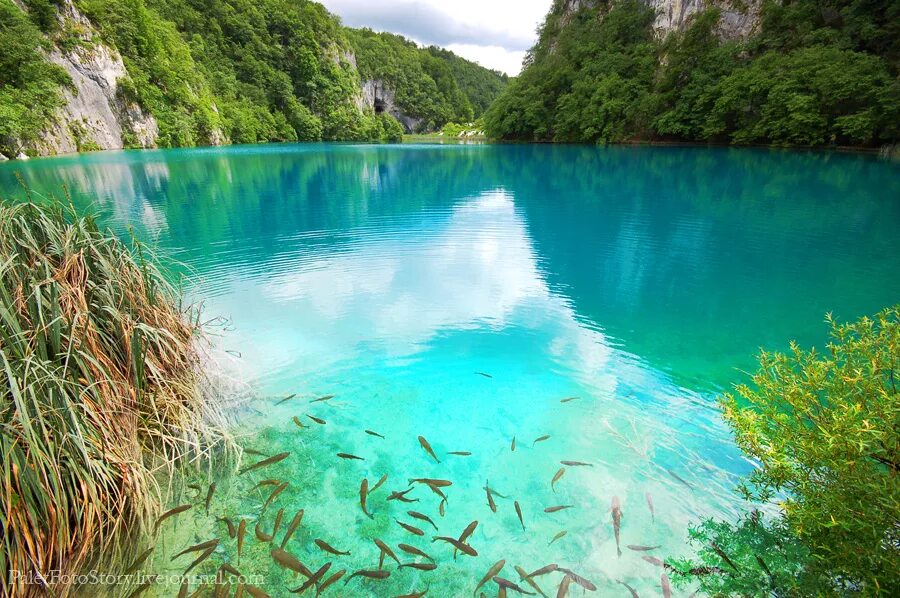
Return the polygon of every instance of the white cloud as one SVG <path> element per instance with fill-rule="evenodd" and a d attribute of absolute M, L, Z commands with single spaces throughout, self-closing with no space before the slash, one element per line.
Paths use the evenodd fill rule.
<path fill-rule="evenodd" d="M 550 7 L 551 0 L 385 0 L 378 2 L 367 0 L 319 0 L 331 11 L 340 16 L 345 24 L 354 27 L 369 27 L 375 30 L 398 33 L 425 45 L 433 44 L 446 47 L 489 68 L 493 68 L 514 75 L 518 73 L 525 53 L 534 43 L 537 29 Z"/>

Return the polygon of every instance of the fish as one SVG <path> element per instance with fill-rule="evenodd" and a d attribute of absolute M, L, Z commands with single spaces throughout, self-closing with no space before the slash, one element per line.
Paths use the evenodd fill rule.
<path fill-rule="evenodd" d="M 246 520 L 242 518 L 238 525 L 237 536 L 237 548 L 238 564 L 241 556 L 246 530 Z"/>
<path fill-rule="evenodd" d="M 205 501 L 205 507 L 206 515 L 210 514 L 209 513 L 209 509 L 212 498 L 214 493 L 216 489 L 216 483 L 214 482 L 210 484 Z"/>
<path fill-rule="evenodd" d="M 434 571 L 438 566 L 434 563 L 418 563 L 414 562 L 410 563 L 401 564 L 397 569 L 405 567 L 412 568 L 417 570 L 426 571 Z"/>
<path fill-rule="evenodd" d="M 262 506 L 263 512 L 271 502 L 275 500 L 276 497 L 288 487 L 289 483 L 284 481 L 275 488 L 267 499 Z"/>
<path fill-rule="evenodd" d="M 660 576 L 660 582 L 663 595 L 664 598 L 671 598 L 671 589 L 669 581 L 667 576 L 664 571 Z"/>
<path fill-rule="evenodd" d="M 383 485 L 388 478 L 388 474 L 383 474 L 379 480 L 375 484 L 368 492 L 370 494 L 378 489 L 382 485 Z"/>
<path fill-rule="evenodd" d="M 174 555 L 170 560 L 174 560 L 180 556 L 187 554 L 191 552 L 195 552 L 205 550 L 211 547 L 216 547 L 219 543 L 219 539 L 214 539 L 212 540 L 206 541 L 189 547 Z"/>
<path fill-rule="evenodd" d="M 177 598 L 186 598 L 188 594 L 189 584 L 188 580 L 184 580 L 180 588 Z"/>
<path fill-rule="evenodd" d="M 714 542 L 710 542 L 710 546 L 716 553 L 719 556 L 733 569 L 737 572 L 739 572 L 738 567 L 734 563 L 720 547 Z"/>
<path fill-rule="evenodd" d="M 560 570 L 557 564 L 549 564 L 534 571 L 528 574 L 526 578 L 531 578 L 536 577 Z"/>
<path fill-rule="evenodd" d="M 521 594 L 530 595 L 534 595 L 534 592 L 530 592 L 524 589 L 520 586 L 509 580 L 502 578 L 498 576 L 494 576 L 492 579 L 496 584 L 502 588 L 506 589 L 510 589 L 517 592 Z"/>
<path fill-rule="evenodd" d="M 561 403 L 566 403 L 581 399 L 577 396 L 571 396 L 573 397 L 568 397 L 560 400 Z"/>
<path fill-rule="evenodd" d="M 265 543 L 273 541 L 273 535 L 267 534 L 261 530 L 260 526 L 261 520 L 258 520 L 254 528 L 255 534 L 258 540 Z"/>
<path fill-rule="evenodd" d="M 310 426 L 304 425 L 297 415 L 292 417 L 292 421 L 299 427 L 302 429 L 309 427 Z"/>
<path fill-rule="evenodd" d="M 269 456 L 268 455 L 268 454 L 258 450 L 250 448 L 244 448 L 243 451 L 244 452 L 250 455 L 265 457 Z"/>
<path fill-rule="evenodd" d="M 480 375 L 487 378 L 492 378 L 494 377 L 490 374 L 483 372 L 477 371 L 479 372 L 475 372 L 476 375 Z"/>
<path fill-rule="evenodd" d="M 657 566 L 664 567 L 664 562 L 658 558 L 650 555 L 646 555 L 641 558 L 645 561 L 649 563 Z"/>
<path fill-rule="evenodd" d="M 568 576 L 572 578 L 572 581 L 588 591 L 596 591 L 597 587 L 593 583 L 569 569 L 563 568 L 558 569 L 563 572 Z"/>
<path fill-rule="evenodd" d="M 129 567 L 125 570 L 125 574 L 130 574 L 138 570 L 140 567 L 146 560 L 153 551 L 155 547 L 151 547 L 136 558 Z"/>
<path fill-rule="evenodd" d="M 251 489 L 251 491 L 255 490 L 264 486 L 273 485 L 279 485 L 282 481 L 278 479 L 267 479 L 259 482 Z"/>
<path fill-rule="evenodd" d="M 373 515 L 369 513 L 366 507 L 366 503 L 368 492 L 368 482 L 367 478 L 364 478 L 361 483 L 359 493 L 360 503 L 361 509 L 364 514 L 371 519 L 374 519 Z"/>
<path fill-rule="evenodd" d="M 160 516 L 155 523 L 154 531 L 158 530 L 159 527 L 162 522 L 169 518 L 179 514 L 192 508 L 192 505 L 188 504 L 183 504 L 167 511 Z"/>
<path fill-rule="evenodd" d="M 340 452 L 342 453 L 336 453 L 339 458 L 350 460 L 366 460 L 363 458 L 352 454 Z"/>
<path fill-rule="evenodd" d="M 585 462 L 575 461 L 561 461 L 561 464 L 567 466 L 588 466 L 593 467 L 593 464 Z"/>
<path fill-rule="evenodd" d="M 341 551 L 333 547 L 326 542 L 319 539 L 317 539 L 313 542 L 321 549 L 332 554 L 340 556 L 347 556 L 351 554 L 350 551 Z"/>
<path fill-rule="evenodd" d="M 514 501 L 514 507 L 519 520 L 522 527 L 523 531 L 525 531 L 525 527 L 522 514 L 521 508 L 518 502 L 519 501 Z"/>
<path fill-rule="evenodd" d="M 301 594 L 314 585 L 324 576 L 333 564 L 329 562 L 321 567 L 300 586 L 296 588 L 288 591 L 292 593 Z"/>
<path fill-rule="evenodd" d="M 645 496 L 646 496 L 646 500 L 649 510 L 651 514 L 651 521 L 655 523 L 655 517 L 654 506 L 651 494 L 648 491 Z"/>
<path fill-rule="evenodd" d="M 238 570 L 232 566 L 226 563 L 223 563 L 220 568 L 220 570 L 231 574 L 238 577 L 242 577 L 242 573 Z"/>
<path fill-rule="evenodd" d="M 192 562 L 184 572 L 185 575 L 202 562 L 211 556 L 216 547 L 212 546 L 202 552 L 200 556 Z"/>
<path fill-rule="evenodd" d="M 486 480 L 486 484 L 484 488 L 485 490 L 490 492 L 493 495 L 502 498 L 507 499 L 510 497 L 507 495 L 505 495 L 498 492 L 494 489 L 489 487 L 489 485 L 487 481 Z"/>
<path fill-rule="evenodd" d="M 358 570 L 349 576 L 345 581 L 346 586 L 354 577 L 359 576 L 371 579 L 383 580 L 386 579 L 390 576 L 390 572 L 386 570 Z"/>
<path fill-rule="evenodd" d="M 631 594 L 632 598 L 639 598 L 639 595 L 635 589 L 631 586 L 625 582 L 621 580 L 616 580 L 616 582 L 622 585 L 626 588 L 628 589 Z"/>
<path fill-rule="evenodd" d="M 387 498 L 388 501 L 393 500 L 399 500 L 402 502 L 410 503 L 419 501 L 419 499 L 409 499 L 404 496 L 413 490 L 413 487 L 401 492 L 392 491 L 391 495 Z"/>
<path fill-rule="evenodd" d="M 407 481 L 411 485 L 415 483 L 421 483 L 433 488 L 435 487 L 440 488 L 444 487 L 448 487 L 452 485 L 451 481 L 442 479 L 426 478 L 414 478 Z"/>
<path fill-rule="evenodd" d="M 619 496 L 613 496 L 611 504 L 611 510 L 613 526 L 617 549 L 617 555 L 621 557 L 622 553 L 620 547 L 620 527 L 622 515 Z"/>
<path fill-rule="evenodd" d="M 400 560 L 389 546 L 378 538 L 374 538 L 373 540 L 380 550 L 382 554 L 388 556 L 397 562 L 398 566 L 400 565 Z"/>
<path fill-rule="evenodd" d="M 445 515 L 445 508 L 447 503 L 446 498 L 439 503 L 438 511 L 439 509 L 439 515 L 442 517 L 446 516 Z"/>
<path fill-rule="evenodd" d="M 435 542 L 439 540 L 449 543 L 459 550 L 468 555 L 473 556 L 478 556 L 477 551 L 469 545 L 459 541 L 455 538 L 444 536 L 434 536 L 432 542 Z"/>
<path fill-rule="evenodd" d="M 300 508 L 297 512 L 288 527 L 282 540 L 280 547 L 283 549 L 292 535 L 300 524 L 304 515 L 304 510 Z"/>
<path fill-rule="evenodd" d="M 294 393 L 287 396 L 276 403 L 276 406 L 288 401 L 292 399 L 297 396 L 296 393 Z"/>
<path fill-rule="evenodd" d="M 409 554 L 415 555 L 429 560 L 434 562 L 434 559 L 429 555 L 423 551 L 413 546 L 401 543 L 397 545 L 401 550 Z"/>
<path fill-rule="evenodd" d="M 660 545 L 653 546 L 635 545 L 627 545 L 627 548 L 633 551 L 642 552 L 654 550 L 660 548 Z"/>
<path fill-rule="evenodd" d="M 316 423 L 321 425 L 325 425 L 326 421 L 325 420 L 312 415 L 307 414 L 308 419 L 309 418 Z"/>
<path fill-rule="evenodd" d="M 570 586 L 572 579 L 569 575 L 565 575 L 558 588 L 557 594 L 557 598 L 563 598 L 567 595 L 569 586 Z"/>
<path fill-rule="evenodd" d="M 459 456 L 471 456 L 472 454 L 471 452 L 467 451 L 450 451 L 448 454 Z"/>
<path fill-rule="evenodd" d="M 551 488 L 555 493 L 555 483 L 561 479 L 565 473 L 565 467 L 559 469 L 553 477 L 551 483 Z"/>
<path fill-rule="evenodd" d="M 667 468 L 665 469 L 669 474 L 673 478 L 684 485 L 692 491 L 693 491 L 693 486 L 679 476 L 673 471 Z"/>
<path fill-rule="evenodd" d="M 475 595 L 481 587 L 494 577 L 504 568 L 506 560 L 500 560 L 493 564 L 484 576 L 479 582 L 476 586 L 474 592 L 473 590 L 473 595 Z"/>
<path fill-rule="evenodd" d="M 533 447 L 536 443 L 545 441 L 551 438 L 551 436 L 549 435 L 542 435 L 534 440 L 532 445 Z"/>
<path fill-rule="evenodd" d="M 497 508 L 492 496 L 489 486 L 485 486 L 488 504 L 489 507 L 493 513 L 497 513 Z"/>
<path fill-rule="evenodd" d="M 516 438 L 515 435 L 512 439 L 511 444 L 511 452 L 514 452 L 516 447 Z"/>
<path fill-rule="evenodd" d="M 288 452 L 284 452 L 262 460 L 243 469 L 239 473 L 239 475 L 243 474 L 256 469 L 277 463 L 287 458 L 291 454 Z"/>
<path fill-rule="evenodd" d="M 424 536 L 424 531 L 416 527 L 409 525 L 398 520 L 395 520 L 399 525 L 409 532 L 415 535 L 420 536 Z"/>
<path fill-rule="evenodd" d="M 539 593 L 546 598 L 546 595 L 533 579 L 529 578 L 527 572 L 521 567 L 515 564 L 514 568 L 519 575 L 521 580 L 525 581 L 527 583 L 534 589 Z"/>
<path fill-rule="evenodd" d="M 440 461 L 433 450 L 431 446 L 426 439 L 422 436 L 418 436 L 418 440 L 423 449 L 438 463 L 440 463 Z"/>
<path fill-rule="evenodd" d="M 432 492 L 440 497 L 441 497 L 442 501 L 445 502 L 447 501 L 447 497 L 444 493 L 443 490 L 442 492 L 439 486 L 428 485 L 430 486 L 427 486 Z"/>
<path fill-rule="evenodd" d="M 335 395 L 331 394 L 319 397 L 310 401 L 311 403 L 322 402 L 327 401 L 333 398 L 334 398 Z"/>
<path fill-rule="evenodd" d="M 317 595 L 322 593 L 327 588 L 331 585 L 335 583 L 340 579 L 346 574 L 346 568 L 338 571 L 332 575 L 326 580 L 320 584 L 317 589 Z"/>
<path fill-rule="evenodd" d="M 365 430 L 365 433 L 372 436 L 378 437 L 385 440 L 385 436 L 382 435 L 369 429 Z"/>
<path fill-rule="evenodd" d="M 409 516 L 429 523 L 437 530 L 438 528 L 432 519 L 426 515 L 415 511 L 406 511 Z"/>
<path fill-rule="evenodd" d="M 284 508 L 280 508 L 275 517 L 275 522 L 274 522 L 272 535 L 274 536 L 278 534 L 277 533 L 284 515 Z"/>
<path fill-rule="evenodd" d="M 401 595 L 394 598 L 421 598 L 425 596 L 428 591 L 427 587 L 426 590 L 419 592 L 415 592 L 408 594 Z"/>
<path fill-rule="evenodd" d="M 459 542 L 465 543 L 469 537 L 473 534 L 478 525 L 478 520 L 470 522 L 466 527 L 460 535 L 458 539 Z M 454 549 L 453 555 L 455 560 L 457 553 L 457 549 Z"/>
<path fill-rule="evenodd" d="M 236 534 L 236 529 L 232 521 L 226 517 L 221 518 L 217 518 L 217 520 L 226 523 L 227 528 L 228 532 L 229 538 L 234 538 Z"/>
<path fill-rule="evenodd" d="M 270 553 L 274 561 L 283 567 L 295 572 L 303 575 L 308 578 L 313 575 L 312 571 L 305 566 L 302 562 L 291 554 L 281 549 L 275 549 Z"/>
<path fill-rule="evenodd" d="M 556 541 L 560 539 L 566 535 L 567 531 L 564 530 L 557 533 L 551 540 L 548 544 L 548 546 L 551 545 Z"/>
<path fill-rule="evenodd" d="M 574 505 L 558 505 L 554 506 L 548 507 L 544 509 L 544 513 L 553 513 L 570 508 L 574 508 Z"/>

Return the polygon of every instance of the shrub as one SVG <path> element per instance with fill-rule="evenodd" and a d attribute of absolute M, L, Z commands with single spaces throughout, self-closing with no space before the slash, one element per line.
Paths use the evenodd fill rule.
<path fill-rule="evenodd" d="M 0 580 L 2 595 L 32 594 L 14 574 L 50 576 L 51 571 L 73 574 L 88 563 L 112 564 L 139 541 L 160 511 L 167 486 L 157 477 L 160 471 L 173 473 L 175 465 L 210 455 L 209 450 L 226 442 L 216 407 L 208 401 L 196 346 L 200 330 L 191 312 L 181 308 L 176 291 L 136 244 L 132 249 L 98 228 L 94 220 L 58 206 L 0 204 L 0 373 L 3 398 L 0 410 L 0 449 L 2 453 L 0 508 L 0 558 L 5 574 Z M 70 588 L 54 587 L 50 593 L 63 594 Z"/>
<path fill-rule="evenodd" d="M 874 319 L 864 318 L 853 324 L 838 324 L 829 317 L 832 339 L 824 353 L 805 351 L 793 343 L 789 354 L 761 353 L 759 370 L 752 378 L 753 385 L 738 385 L 737 396 L 725 395 L 722 401 L 725 418 L 734 431 L 738 446 L 759 465 L 740 488 L 747 499 L 778 507 L 774 522 L 753 521 L 760 532 L 783 540 L 761 544 L 778 553 L 797 543 L 809 557 L 801 559 L 799 575 L 783 575 L 782 580 L 795 577 L 802 582 L 801 595 L 828 594 L 841 590 L 870 594 L 900 591 L 900 382 L 900 305 L 880 312 Z M 702 577 L 701 586 L 709 592 L 740 593 L 738 581 L 747 575 L 754 575 L 764 589 L 772 582 L 764 564 L 750 562 L 740 575 L 717 552 L 706 549 L 699 554 L 700 563 L 680 563 L 680 571 L 715 565 L 721 571 Z M 720 548 L 727 544 L 746 556 L 759 555 L 750 541 L 752 528 L 744 522 L 734 526 L 706 522 L 695 530 L 695 538 L 713 539 Z"/>

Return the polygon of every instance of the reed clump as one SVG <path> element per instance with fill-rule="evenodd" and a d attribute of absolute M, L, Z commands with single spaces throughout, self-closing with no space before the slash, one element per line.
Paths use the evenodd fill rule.
<path fill-rule="evenodd" d="M 0 596 L 69 595 L 75 588 L 67 581 L 54 582 L 54 572 L 70 574 L 120 561 L 148 536 L 166 498 L 174 472 L 183 463 L 206 459 L 227 443 L 219 413 L 206 386 L 198 343 L 202 336 L 195 311 L 183 308 L 178 293 L 137 243 L 129 246 L 99 228 L 94 219 L 59 204 L 48 205 L 0 203 L 0 390 L 0 449 L 3 455 L 0 482 L 0 560 L 5 574 L 0 581 Z"/>

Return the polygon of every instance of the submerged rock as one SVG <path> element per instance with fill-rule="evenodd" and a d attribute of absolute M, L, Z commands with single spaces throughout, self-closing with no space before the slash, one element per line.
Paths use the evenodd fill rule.
<path fill-rule="evenodd" d="M 16 157 L 17 160 L 28 160 L 29 158 L 30 157 L 23 152 L 19 152 L 17 156 Z"/>

